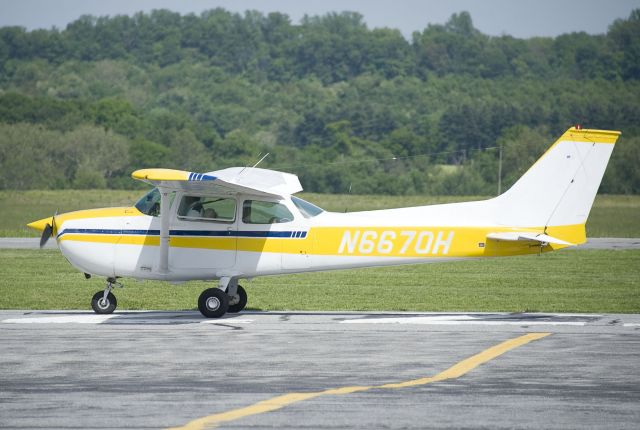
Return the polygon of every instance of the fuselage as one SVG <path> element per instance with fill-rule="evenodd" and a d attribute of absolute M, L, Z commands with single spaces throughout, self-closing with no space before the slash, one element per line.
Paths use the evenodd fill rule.
<path fill-rule="evenodd" d="M 512 226 L 496 225 L 492 200 L 363 212 L 337 213 L 322 211 L 295 197 L 287 196 L 277 199 L 246 195 L 222 195 L 177 191 L 171 195 L 169 210 L 169 247 L 168 268 L 164 271 L 159 265 L 161 218 L 152 192 L 134 207 L 95 209 L 57 215 L 55 221 L 55 235 L 61 251 L 71 264 L 83 272 L 112 278 L 121 277 L 175 281 L 219 279 L 223 277 L 244 278 L 267 275 L 375 266 L 433 262 L 489 256 L 532 254 L 557 249 L 559 245 L 536 246 L 530 243 L 487 241 L 487 234 L 523 230 L 542 234 L 543 226 Z M 563 226 L 562 237 L 572 237 L 578 244 L 584 239 L 584 225 Z"/>

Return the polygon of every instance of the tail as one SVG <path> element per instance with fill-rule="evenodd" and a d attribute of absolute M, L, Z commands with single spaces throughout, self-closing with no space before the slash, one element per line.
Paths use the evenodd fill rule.
<path fill-rule="evenodd" d="M 595 130 L 570 128 L 550 148 L 509 190 L 494 200 L 496 207 L 496 216 L 498 224 L 530 228 L 544 228 L 544 233 L 571 243 L 577 244 L 586 242 L 585 224 L 607 165 L 615 143 L 620 135 L 620 131 Z"/>

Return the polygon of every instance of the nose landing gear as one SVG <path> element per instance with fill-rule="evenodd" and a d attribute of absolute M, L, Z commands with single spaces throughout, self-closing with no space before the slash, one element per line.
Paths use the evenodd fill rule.
<path fill-rule="evenodd" d="M 93 295 L 91 305 L 95 313 L 100 314 L 110 314 L 114 312 L 117 306 L 117 301 L 115 295 L 111 291 L 115 288 L 123 288 L 123 285 L 117 282 L 115 278 L 107 278 L 107 284 L 104 291 L 100 291 Z"/>

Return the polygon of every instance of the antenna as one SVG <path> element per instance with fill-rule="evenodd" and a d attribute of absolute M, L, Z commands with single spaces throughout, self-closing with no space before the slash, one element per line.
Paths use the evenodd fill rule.
<path fill-rule="evenodd" d="M 271 154 L 267 152 L 263 157 L 258 160 L 258 162 L 253 165 L 252 168 L 254 168 L 263 161 L 266 157 L 270 155 Z M 248 166 L 245 166 L 238 174 L 237 176 L 239 176 L 246 170 Z M 262 155 L 262 153 L 261 152 L 258 156 Z"/>
<path fill-rule="evenodd" d="M 271 154 L 267 152 L 257 163 L 252 166 L 252 168 L 254 168 L 263 161 L 266 157 L 270 155 Z"/>

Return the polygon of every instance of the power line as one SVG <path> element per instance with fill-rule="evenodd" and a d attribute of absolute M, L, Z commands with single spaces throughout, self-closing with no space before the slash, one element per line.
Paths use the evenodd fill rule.
<path fill-rule="evenodd" d="M 387 158 L 375 158 L 356 160 L 342 161 L 327 163 L 321 163 L 325 166 L 346 165 L 386 161 L 394 161 L 411 159 L 423 157 L 433 157 L 441 155 L 454 154 L 465 154 L 472 151 L 480 152 L 499 149 L 501 147 L 495 146 L 494 147 L 476 148 L 434 152 L 404 156 L 395 156 Z M 270 166 L 270 168 L 277 170 L 303 168 L 317 165 L 317 163 L 307 163 L 309 164 L 289 165 L 280 165 Z"/>

